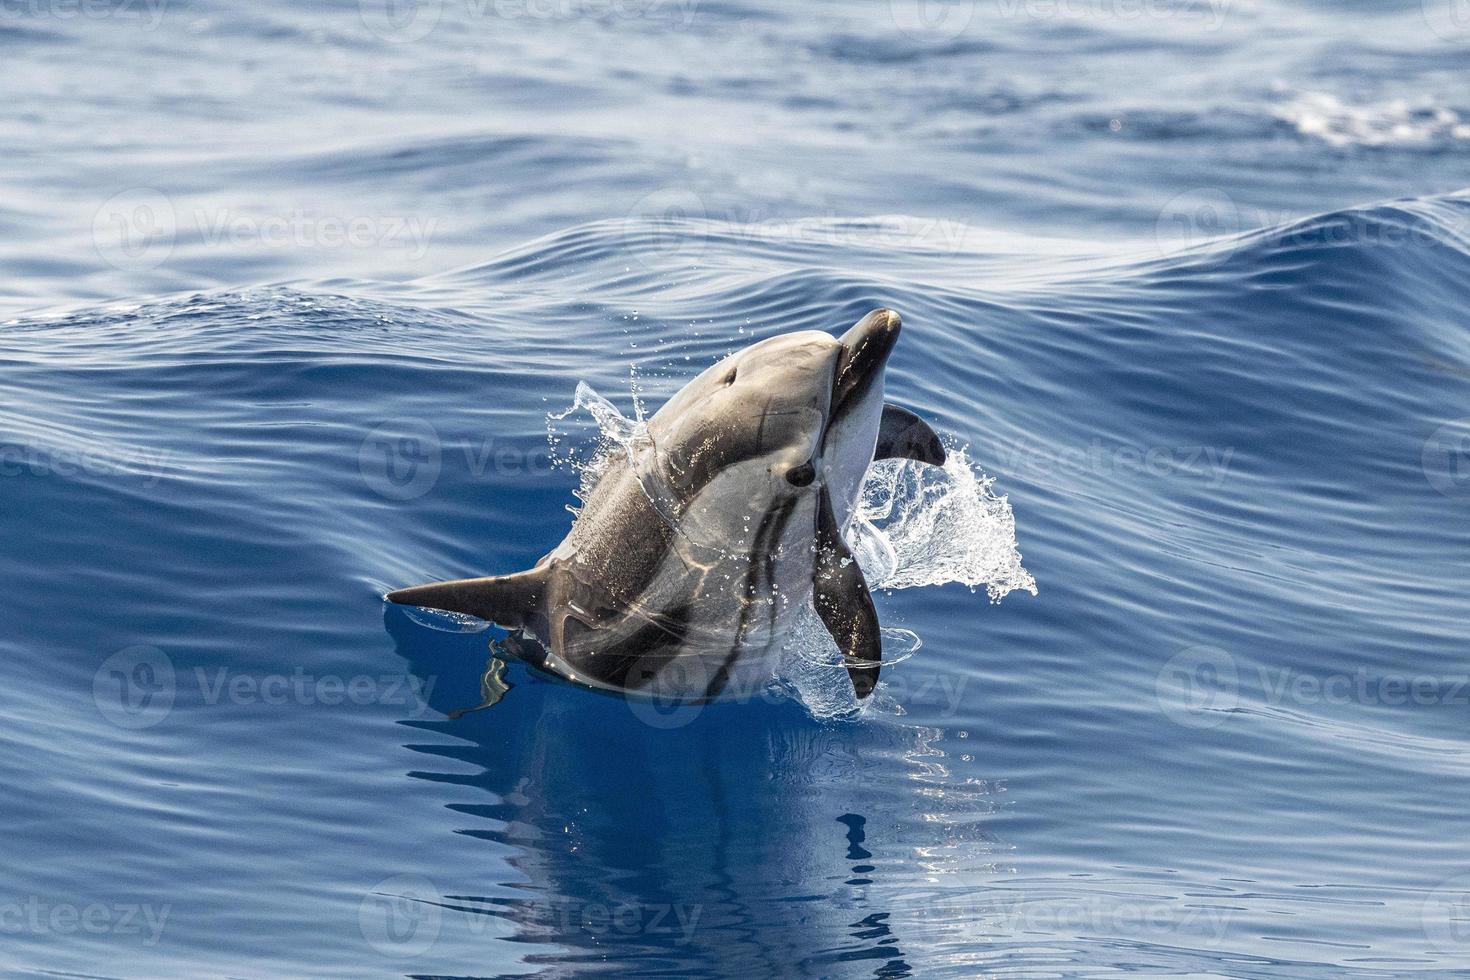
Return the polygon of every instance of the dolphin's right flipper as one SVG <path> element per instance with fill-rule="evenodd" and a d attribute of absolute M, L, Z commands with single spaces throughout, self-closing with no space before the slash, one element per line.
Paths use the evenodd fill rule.
<path fill-rule="evenodd" d="M 861 569 L 838 529 L 828 490 L 824 486 L 819 496 L 816 536 L 817 555 L 814 579 L 814 607 L 844 656 L 856 696 L 860 699 L 866 698 L 873 690 L 879 678 L 881 655 L 881 631 L 875 607 Z"/>
<path fill-rule="evenodd" d="M 942 465 L 946 458 L 945 450 L 939 438 L 927 422 L 909 410 L 886 402 L 882 411 L 879 433 L 873 459 L 908 458 L 935 465 Z"/>
<path fill-rule="evenodd" d="M 527 626 L 539 609 L 545 586 L 546 569 L 540 567 L 509 575 L 439 582 L 402 589 L 388 594 L 386 598 L 391 602 L 468 614 L 512 629 Z"/>

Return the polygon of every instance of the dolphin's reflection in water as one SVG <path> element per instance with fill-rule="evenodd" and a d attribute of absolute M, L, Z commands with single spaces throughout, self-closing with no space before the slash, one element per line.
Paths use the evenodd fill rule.
<path fill-rule="evenodd" d="M 875 911 L 850 926 L 854 939 L 873 945 L 839 952 L 834 959 L 841 962 L 868 960 L 880 961 L 881 965 L 874 971 L 876 976 L 894 978 L 911 976 L 912 972 L 902 957 L 902 951 L 888 923 L 890 912 Z M 845 883 L 856 888 L 874 884 L 871 876 L 878 870 L 871 862 L 874 855 L 864 847 L 866 818 L 857 814 L 847 813 L 836 819 L 847 827 L 847 860 L 855 862 L 851 868 L 853 876 Z"/>
<path fill-rule="evenodd" d="M 413 777 L 466 788 L 464 798 L 448 806 L 471 821 L 454 832 L 496 844 L 475 887 L 442 898 L 446 914 L 493 917 L 513 928 L 478 930 L 480 943 L 520 943 L 518 958 L 552 977 L 615 961 L 622 974 L 677 976 L 781 975 L 902 977 L 926 972 L 904 955 L 903 932 L 924 911 L 911 898 L 945 877 L 993 875 L 995 843 L 979 823 L 993 808 L 988 788 L 976 791 L 947 774 L 941 729 L 901 725 L 893 718 L 834 725 L 817 723 L 792 701 L 757 696 L 749 703 L 708 705 L 667 715 L 540 676 L 520 662 L 488 664 L 480 681 L 469 664 L 484 661 L 484 635 L 428 633 L 390 608 L 384 622 L 414 674 L 435 677 L 430 707 L 454 719 L 404 723 L 453 736 L 466 743 L 411 746 L 451 764 L 412 772 Z"/>

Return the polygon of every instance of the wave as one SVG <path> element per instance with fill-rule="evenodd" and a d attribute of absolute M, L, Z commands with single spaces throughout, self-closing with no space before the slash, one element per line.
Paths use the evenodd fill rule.
<path fill-rule="evenodd" d="M 389 851 L 417 806 L 415 832 L 438 834 L 448 806 L 457 832 L 415 861 L 455 903 L 504 909 L 523 939 L 545 938 L 526 894 L 683 900 L 735 875 L 731 900 L 710 900 L 705 941 L 673 952 L 698 961 L 742 943 L 750 920 L 742 895 L 762 895 L 762 943 L 808 955 L 813 921 L 790 927 L 791 894 L 816 895 L 830 956 L 868 955 L 895 937 L 920 973 L 988 959 L 999 969 L 1094 956 L 1059 916 L 1113 913 L 1154 856 L 1163 827 L 1191 842 L 1146 908 L 1187 926 L 1201 893 L 1241 907 L 1202 935 L 1087 919 L 1095 940 L 1180 973 L 1251 962 L 1265 950 L 1335 975 L 1347 956 L 1282 935 L 1274 895 L 1327 886 L 1372 901 L 1385 922 L 1417 917 L 1445 860 L 1401 833 L 1448 809 L 1426 790 L 1463 771 L 1464 582 L 1470 255 L 1464 194 L 1347 209 L 1223 234 L 1098 246 L 896 218 L 748 225 L 668 216 L 574 226 L 456 272 L 399 284 L 335 278 L 54 310 L 9 320 L 0 331 L 0 467 L 10 532 L 3 554 L 17 710 L 34 725 L 16 775 L 39 783 L 33 757 L 113 793 L 117 771 L 157 788 L 160 759 L 227 758 L 190 779 L 279 791 L 282 754 L 303 753 L 328 809 L 363 791 L 360 760 L 413 773 L 392 807 L 362 809 L 375 848 Z M 795 633 L 778 704 L 711 705 L 671 737 L 617 703 L 506 670 L 512 688 L 492 711 L 455 714 L 483 697 L 484 636 L 423 630 L 400 616 L 378 621 L 387 587 L 525 568 L 565 534 L 578 475 L 547 442 L 545 419 L 584 386 L 656 405 L 717 356 L 779 331 L 841 328 L 877 304 L 900 309 L 906 329 L 888 367 L 889 394 L 955 438 L 943 472 L 892 463 L 873 467 L 855 553 L 880 587 L 893 665 L 856 724 L 825 724 L 852 713 L 822 634 Z M 291 707 L 209 703 L 195 677 L 295 675 L 411 674 L 427 703 Z M 93 706 L 98 661 L 143 644 L 169 659 L 179 683 L 164 722 L 123 739 Z M 1347 942 L 1364 927 L 1328 901 L 1293 903 L 1299 935 Z M 1390 888 L 1343 877 L 1342 854 L 1362 854 L 1401 873 Z M 650 838 L 625 832 L 669 812 L 676 843 L 649 865 Z M 207 849 L 220 877 L 248 878 L 254 851 Z M 1073 884 L 1054 889 L 1041 837 L 1077 842 L 1059 863 Z M 211 916 L 197 914 L 176 944 L 217 950 Z M 1302 842 L 1277 868 L 1248 851 L 1264 838 Z M 1401 680 L 1439 679 L 1438 699 L 1404 707 Z M 485 951 L 446 908 L 444 948 Z M 1388 930 L 1375 955 L 1419 956 L 1415 941 Z M 613 767 L 588 745 L 614 745 L 636 763 Z M 865 917 L 891 910 L 892 937 L 874 937 Z M 1200 812 L 1222 813 L 1224 832 L 1200 832 Z M 487 841 L 518 863 L 489 870 Z M 59 598 L 79 596 L 86 614 L 57 614 Z M 319 922 L 316 900 L 291 913 Z M 1239 806 L 1264 790 L 1272 807 Z M 802 869 L 773 884 L 769 867 Z M 935 912 L 915 919 L 914 894 Z"/>

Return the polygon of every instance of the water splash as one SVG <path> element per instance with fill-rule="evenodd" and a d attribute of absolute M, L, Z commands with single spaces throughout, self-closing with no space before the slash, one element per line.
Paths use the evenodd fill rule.
<path fill-rule="evenodd" d="M 867 471 L 855 515 L 845 535 L 873 591 L 955 583 L 984 588 L 993 604 L 1015 589 L 1037 594 L 1035 579 L 1023 568 L 1015 534 L 1015 519 L 1007 497 L 993 494 L 993 478 L 983 475 L 968 458 L 968 447 L 950 444 L 943 468 L 906 460 L 876 460 Z M 902 705 L 884 695 L 882 686 L 867 702 L 858 702 L 847 679 L 845 662 L 813 609 L 807 608 L 789 635 L 778 670 L 785 685 L 818 718 L 853 718 L 872 711 L 902 714 Z M 883 627 L 884 668 L 910 659 L 922 647 L 922 639 L 911 630 Z"/>
<path fill-rule="evenodd" d="M 861 533 L 879 536 L 893 552 L 893 568 L 871 578 L 877 588 L 898 589 L 955 582 L 975 588 L 984 586 L 992 602 L 998 602 L 1008 593 L 1019 589 L 1037 594 L 1035 579 L 1022 566 L 1015 535 L 1015 519 L 1007 497 L 993 494 L 994 479 L 981 473 L 968 458 L 968 446 L 951 444 L 943 468 L 905 460 L 881 460 L 869 465 L 854 522 L 871 528 Z"/>
<path fill-rule="evenodd" d="M 437 632 L 454 633 L 479 633 L 489 629 L 491 623 L 470 615 L 450 611 L 424 608 L 407 605 L 396 606 L 414 623 Z"/>
<path fill-rule="evenodd" d="M 582 380 L 575 388 L 573 404 L 561 412 L 549 412 L 546 419 L 550 457 L 554 465 L 578 473 L 581 479 L 575 495 L 584 502 L 615 453 L 623 452 L 655 506 L 671 525 L 676 522 L 667 505 L 668 495 L 659 492 L 644 475 L 651 472 L 654 448 L 635 385 L 633 394 L 636 417 L 630 419 L 614 404 Z M 568 507 L 575 516 L 579 508 Z"/>
<path fill-rule="evenodd" d="M 951 442 L 942 468 L 899 458 L 873 462 L 867 470 L 855 512 L 844 534 L 871 588 L 874 592 L 953 583 L 984 589 L 993 604 L 1017 589 L 1037 594 L 1035 579 L 1023 568 L 1015 534 L 1015 519 L 1007 497 L 993 494 L 993 479 L 981 473 L 969 459 L 967 446 Z M 631 419 L 585 382 L 578 382 L 572 406 L 546 416 L 554 461 L 581 474 L 578 498 L 584 500 L 614 453 L 626 453 L 659 512 L 678 530 L 677 511 L 661 504 L 659 488 L 649 486 L 653 445 L 643 418 Z M 856 717 L 873 710 L 902 714 L 902 708 L 881 689 L 864 703 L 855 699 L 842 656 L 809 602 L 787 637 L 773 683 L 802 703 L 813 716 L 825 719 Z M 916 632 L 886 625 L 882 630 L 885 669 L 911 659 L 924 645 Z M 580 427 L 591 435 L 591 449 L 576 448 L 569 434 Z"/>

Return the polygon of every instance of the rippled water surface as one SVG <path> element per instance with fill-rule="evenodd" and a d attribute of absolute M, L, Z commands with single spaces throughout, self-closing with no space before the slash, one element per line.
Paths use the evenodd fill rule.
<path fill-rule="evenodd" d="M 1454 4 L 1289 2 L 623 3 L 43 3 L 0 6 L 0 582 L 6 594 L 0 680 L 0 969 L 12 976 L 631 976 L 1397 976 L 1470 970 L 1470 519 L 1470 18 Z M 877 597 L 884 626 L 920 641 L 860 715 L 833 709 L 833 673 L 789 675 L 740 702 L 672 712 L 591 694 L 509 664 L 505 697 L 486 709 L 487 633 L 383 605 L 385 590 L 419 581 L 526 568 L 567 532 L 584 430 L 549 445 L 546 423 L 586 384 L 631 418 L 729 350 L 792 329 L 840 330 L 879 304 L 905 317 L 887 391 L 963 446 L 967 524 L 934 505 L 901 509 L 885 533 L 931 564 Z M 1012 539 L 1034 583 L 991 603 L 992 581 Z"/>

